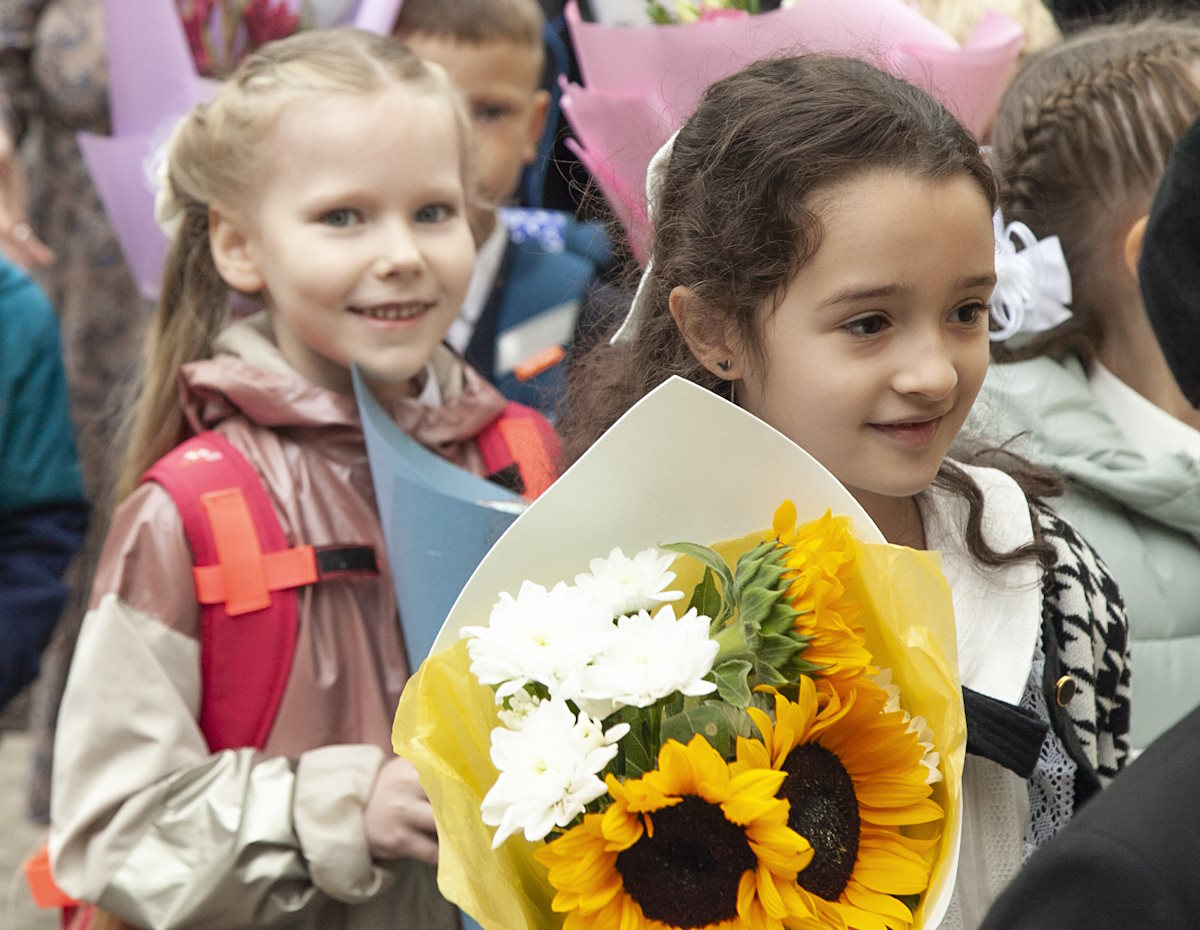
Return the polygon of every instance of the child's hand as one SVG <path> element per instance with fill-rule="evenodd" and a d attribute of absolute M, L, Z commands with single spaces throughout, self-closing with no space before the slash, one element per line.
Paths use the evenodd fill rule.
<path fill-rule="evenodd" d="M 380 859 L 410 858 L 433 864 L 437 863 L 438 853 L 437 838 L 431 805 L 419 783 L 415 768 L 407 760 L 397 757 L 386 762 L 379 772 L 364 811 L 364 823 L 368 846 L 373 857 Z"/>

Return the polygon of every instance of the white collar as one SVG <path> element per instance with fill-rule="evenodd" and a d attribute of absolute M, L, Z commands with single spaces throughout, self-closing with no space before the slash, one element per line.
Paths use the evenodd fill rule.
<path fill-rule="evenodd" d="M 495 225 L 487 238 L 478 248 L 473 271 L 459 315 L 451 325 L 444 340 L 461 354 L 465 352 L 473 334 L 476 325 L 490 296 L 502 262 L 509 235 L 502 218 L 497 213 Z"/>
<path fill-rule="evenodd" d="M 1098 362 L 1094 362 L 1089 377 L 1089 383 L 1100 406 L 1116 425 L 1135 450 L 1151 463 L 1173 454 L 1184 452 L 1190 457 L 1200 457 L 1200 432 L 1179 420 L 1141 395 Z"/>
<path fill-rule="evenodd" d="M 951 588 L 956 621 L 960 674 L 963 685 L 1011 704 L 1018 704 L 1024 692 L 1040 632 L 1042 609 L 1040 565 L 1032 559 L 997 568 L 982 566 L 966 549 L 964 535 L 968 506 L 961 496 L 939 488 L 931 488 L 920 497 L 927 546 L 941 551 L 943 571 Z M 960 465 L 984 492 L 983 533 L 988 543 L 999 552 L 1007 552 L 1034 540 L 1027 498 L 1011 476 L 994 469 Z"/>

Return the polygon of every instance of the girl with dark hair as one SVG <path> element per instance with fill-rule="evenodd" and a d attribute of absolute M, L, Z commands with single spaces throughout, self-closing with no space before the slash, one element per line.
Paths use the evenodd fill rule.
<path fill-rule="evenodd" d="M 1125 759 L 1129 684 L 1124 611 L 1116 587 L 1088 545 L 1038 500 L 1046 482 L 946 458 L 984 377 L 988 362 L 989 299 L 996 281 L 993 217 L 997 196 L 993 175 L 970 134 L 929 95 L 860 61 L 814 55 L 756 63 L 710 88 L 694 115 L 652 163 L 649 186 L 654 233 L 651 257 L 630 314 L 614 340 L 576 363 L 562 427 L 569 459 L 577 456 L 642 395 L 675 374 L 727 397 L 802 445 L 847 486 L 892 543 L 941 551 L 959 623 L 959 659 L 968 705 L 969 753 L 964 778 L 963 853 L 946 927 L 974 927 L 1025 856 L 1069 819 L 1076 805 L 1118 771 Z"/>

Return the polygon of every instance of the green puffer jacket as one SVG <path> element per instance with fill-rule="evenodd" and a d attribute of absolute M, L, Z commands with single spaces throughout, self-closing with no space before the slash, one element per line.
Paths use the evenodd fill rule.
<path fill-rule="evenodd" d="M 1019 437 L 1009 448 L 1059 472 L 1070 482 L 1067 496 L 1053 504 L 1100 554 L 1116 578 L 1127 607 L 1132 643 L 1132 744 L 1139 751 L 1200 702 L 1196 681 L 1200 665 L 1200 461 L 1182 453 L 1151 463 L 1134 449 L 1097 401 L 1082 365 L 1075 359 L 1039 358 L 992 367 L 964 432 L 969 438 L 992 444 Z"/>

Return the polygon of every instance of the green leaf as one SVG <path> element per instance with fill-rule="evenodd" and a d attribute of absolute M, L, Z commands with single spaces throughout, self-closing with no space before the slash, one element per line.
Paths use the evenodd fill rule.
<path fill-rule="evenodd" d="M 775 708 L 775 697 L 773 693 L 761 690 L 757 690 L 752 693 L 751 706 L 773 715 Z M 756 727 L 752 727 L 752 732 L 747 735 L 756 736 L 761 736 Z M 748 714 L 746 719 L 750 719 Z"/>
<path fill-rule="evenodd" d="M 683 710 L 685 703 L 685 699 L 683 694 L 679 692 L 673 692 L 672 694 L 661 700 L 662 715 L 665 717 L 679 713 Z"/>
<path fill-rule="evenodd" d="M 694 608 L 700 615 L 716 620 L 722 610 L 722 600 L 721 595 L 717 588 L 713 571 L 706 567 L 702 581 L 695 587 L 688 609 Z"/>
<path fill-rule="evenodd" d="M 697 734 L 702 735 L 723 757 L 728 758 L 734 754 L 736 736 L 752 737 L 756 732 L 748 715 L 742 711 L 718 702 L 707 702 L 664 720 L 662 726 L 662 740 L 673 739 L 685 745 Z"/>
<path fill-rule="evenodd" d="M 742 624 L 746 627 L 758 631 L 780 597 L 779 592 L 755 586 L 747 589 L 740 590 L 737 602 L 738 614 Z"/>
<path fill-rule="evenodd" d="M 761 663 L 769 664 L 771 667 L 782 670 L 785 664 L 798 652 L 804 648 L 804 644 L 789 636 L 777 634 L 771 634 L 763 637 L 757 653 L 757 660 Z"/>
<path fill-rule="evenodd" d="M 795 620 L 802 614 L 784 602 L 780 601 L 773 605 L 769 613 L 760 626 L 760 630 L 765 634 L 786 634 L 792 632 L 795 625 Z"/>
<path fill-rule="evenodd" d="M 635 778 L 654 769 L 657 764 L 657 746 L 651 737 L 650 728 L 643 719 L 631 723 L 630 731 L 620 744 L 625 754 L 625 778 Z"/>
<path fill-rule="evenodd" d="M 734 607 L 733 596 L 733 579 L 728 567 L 718 554 L 709 547 L 687 542 L 680 542 L 661 545 L 660 548 L 692 557 L 699 561 L 709 569 L 721 580 L 721 608 L 717 615 L 709 614 L 715 621 L 722 622 L 732 615 Z"/>
<path fill-rule="evenodd" d="M 750 661 L 743 659 L 730 659 L 713 668 L 710 674 L 717 687 L 720 698 L 728 704 L 740 708 L 747 707 L 750 701 L 751 693 L 748 683 L 748 678 L 753 666 Z"/>
<path fill-rule="evenodd" d="M 735 572 L 735 585 L 739 588 L 752 582 L 763 566 L 775 546 L 774 541 L 767 541 L 744 553 L 738 560 Z"/>
<path fill-rule="evenodd" d="M 673 18 L 663 5 L 655 0 L 647 0 L 647 13 L 652 22 L 659 24 L 670 24 L 674 22 Z"/>
<path fill-rule="evenodd" d="M 800 676 L 806 676 L 811 677 L 824 670 L 827 666 L 814 663 L 803 658 L 803 653 L 799 653 L 787 665 L 786 673 L 788 677 L 794 679 Z"/>
<path fill-rule="evenodd" d="M 781 561 L 787 550 L 779 548 L 773 540 L 761 544 L 754 549 L 744 554 L 739 560 L 735 574 L 735 585 L 740 587 L 752 584 L 778 588 L 780 579 L 788 569 Z"/>
<path fill-rule="evenodd" d="M 755 671 L 761 684 L 777 688 L 782 688 L 789 684 L 789 678 L 774 667 L 764 663 L 756 663 Z"/>

